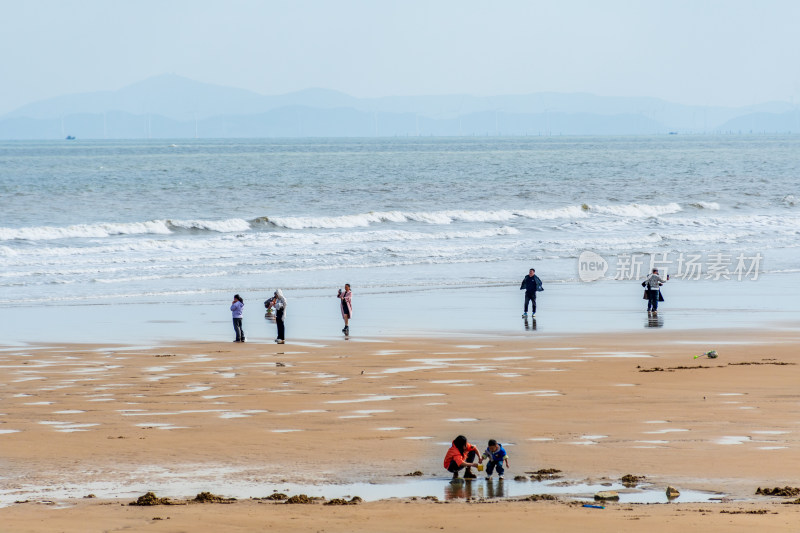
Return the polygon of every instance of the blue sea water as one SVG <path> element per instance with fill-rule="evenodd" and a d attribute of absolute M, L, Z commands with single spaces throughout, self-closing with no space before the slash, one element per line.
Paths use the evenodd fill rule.
<path fill-rule="evenodd" d="M 202 325 L 227 317 L 227 303 L 236 292 L 257 303 L 279 286 L 293 299 L 320 298 L 349 281 L 359 297 L 373 296 L 374 316 L 397 302 L 413 312 L 435 300 L 445 314 L 458 313 L 486 291 L 499 296 L 484 305 L 504 307 L 508 298 L 518 319 L 517 285 L 532 265 L 552 289 L 564 285 L 563 293 L 600 291 L 605 295 L 628 290 L 657 257 L 663 270 L 714 295 L 717 286 L 758 297 L 764 286 L 790 286 L 798 273 L 800 213 L 800 136 L 653 137 L 396 138 L 360 139 L 0 142 L 0 314 L 11 317 L 32 312 L 47 317 L 66 308 L 92 316 L 118 313 L 164 319 L 152 306 L 183 317 L 189 308 L 221 311 Z M 608 262 L 608 271 L 598 282 L 583 283 L 579 270 L 579 257 L 590 250 Z M 796 319 L 792 305 L 775 304 L 789 313 L 783 319 Z M 632 260 L 643 263 L 637 272 L 624 266 Z M 768 310 L 772 303 L 761 300 L 751 305 Z M 225 338 L 231 334 L 220 325 L 218 334 Z"/>

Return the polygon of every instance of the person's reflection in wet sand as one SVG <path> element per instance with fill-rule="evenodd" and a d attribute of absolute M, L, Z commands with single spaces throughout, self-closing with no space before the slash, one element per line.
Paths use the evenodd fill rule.
<path fill-rule="evenodd" d="M 526 317 L 524 320 L 525 330 L 528 331 L 534 331 L 537 329 L 537 325 L 536 320 L 537 319 L 533 318 L 529 321 L 530 320 Z"/>
<path fill-rule="evenodd" d="M 454 480 L 445 486 L 445 500 L 464 499 L 471 499 L 475 493 L 475 485 L 480 484 L 476 481 L 459 479 L 461 480 Z"/>
<path fill-rule="evenodd" d="M 649 314 L 645 326 L 647 328 L 661 328 L 664 324 L 664 320 L 662 316 L 657 314 Z"/>
<path fill-rule="evenodd" d="M 486 479 L 487 493 L 486 498 L 506 498 L 506 492 L 503 479 L 498 479 L 495 483 L 495 480 L 491 479 Z"/>

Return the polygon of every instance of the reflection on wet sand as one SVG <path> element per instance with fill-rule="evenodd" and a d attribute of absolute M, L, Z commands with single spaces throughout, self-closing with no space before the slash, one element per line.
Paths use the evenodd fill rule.
<path fill-rule="evenodd" d="M 508 495 L 502 479 L 471 480 L 458 479 L 452 481 L 445 486 L 445 492 L 444 497 L 446 500 L 481 498 L 506 498 Z"/>
<path fill-rule="evenodd" d="M 647 320 L 645 324 L 645 328 L 660 328 L 664 326 L 664 321 L 663 316 L 656 314 L 648 314 Z"/>

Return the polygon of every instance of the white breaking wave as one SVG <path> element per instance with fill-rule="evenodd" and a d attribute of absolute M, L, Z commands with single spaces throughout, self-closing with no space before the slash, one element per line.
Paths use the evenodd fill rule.
<path fill-rule="evenodd" d="M 117 235 L 170 234 L 174 228 L 187 229 L 196 229 L 220 232 L 237 232 L 250 230 L 250 224 L 246 221 L 239 218 L 219 221 L 191 220 L 187 221 L 177 220 L 155 220 L 143 222 L 82 224 L 63 227 L 45 226 L 17 228 L 0 227 L 0 241 L 17 240 L 49 240 L 73 238 L 102 238 Z"/>
<path fill-rule="evenodd" d="M 751 230 L 754 228 L 774 230 L 785 229 L 795 230 L 800 224 L 800 217 L 792 216 L 750 214 L 751 215 L 739 215 L 717 216 L 690 218 L 682 217 L 675 217 L 667 219 L 660 219 L 659 224 L 669 226 L 679 226 L 699 228 L 739 228 Z"/>
<path fill-rule="evenodd" d="M 633 217 L 648 218 L 682 211 L 677 202 L 664 205 L 635 204 L 604 206 L 569 206 L 558 208 L 535 210 L 452 210 L 428 212 L 409 212 L 397 211 L 375 212 L 327 217 L 280 217 L 255 219 L 256 223 L 265 221 L 276 227 L 295 230 L 310 229 L 341 229 L 367 227 L 373 224 L 416 222 L 434 225 L 447 225 L 454 222 L 503 223 L 519 218 L 537 220 L 577 219 L 589 217 L 592 213 L 629 218 Z M 224 220 L 154 220 L 143 222 L 82 224 L 62 227 L 44 226 L 16 228 L 0 227 L 0 241 L 21 240 L 35 241 L 77 238 L 103 238 L 118 235 L 172 234 L 176 230 L 197 230 L 223 233 L 246 232 L 252 229 L 251 223 L 244 219 L 235 218 Z"/>
<path fill-rule="evenodd" d="M 225 235 L 201 240 L 185 239 L 146 239 L 114 244 L 103 244 L 98 246 L 43 247 L 21 249 L 5 257 L 0 253 L 0 265 L 30 261 L 34 258 L 72 258 L 101 257 L 104 263 L 113 262 L 117 256 L 129 258 L 132 253 L 151 253 L 161 257 L 162 252 L 211 253 L 233 253 L 244 248 L 254 248 L 265 251 L 272 248 L 279 248 L 283 251 L 288 247 L 315 247 L 321 244 L 330 247 L 343 244 L 432 240 L 481 239 L 495 236 L 514 235 L 521 233 L 515 228 L 503 226 L 471 231 L 446 231 L 430 233 L 396 230 L 381 230 L 358 232 L 312 233 L 286 233 L 270 232 L 250 233 L 240 236 Z M 177 257 L 171 256 L 170 261 L 174 266 L 178 261 Z"/>
<path fill-rule="evenodd" d="M 178 220 L 168 220 L 167 224 L 174 228 L 207 230 L 224 233 L 229 232 L 238 232 L 247 231 L 251 229 L 250 223 L 242 219 L 237 218 L 219 221 L 193 220 L 184 221 Z"/>
<path fill-rule="evenodd" d="M 624 217 L 647 218 L 680 212 L 683 209 L 675 202 L 664 205 L 632 204 L 608 206 L 589 206 L 589 210 L 597 213 L 613 215 Z"/>
<path fill-rule="evenodd" d="M 47 240 L 71 238 L 100 238 L 112 235 L 137 234 L 169 234 L 170 230 L 165 221 L 147 221 L 149 222 L 115 223 L 83 224 L 64 227 L 45 226 L 17 228 L 0 228 L 0 240 Z"/>
<path fill-rule="evenodd" d="M 500 222 L 507 221 L 517 215 L 511 211 L 450 211 L 428 212 L 410 212 L 393 211 L 389 212 L 372 212 L 360 214 L 335 216 L 331 217 L 276 217 L 267 219 L 272 225 L 289 229 L 336 229 L 366 227 L 376 223 L 391 222 L 395 223 L 416 222 L 438 225 L 445 225 L 456 221 L 479 222 Z"/>
<path fill-rule="evenodd" d="M 373 224 L 392 223 L 418 222 L 436 225 L 444 225 L 456 222 L 507 222 L 517 218 L 523 218 L 537 220 L 571 219 L 590 217 L 592 213 L 625 217 L 640 217 L 644 218 L 679 212 L 681 208 L 676 202 L 664 205 L 631 204 L 614 206 L 591 206 L 587 205 L 535 210 L 494 210 L 490 211 L 472 210 L 451 210 L 428 212 L 408 212 L 400 211 L 374 212 L 326 217 L 271 217 L 264 220 L 277 227 L 296 230 L 307 229 L 333 229 L 367 227 Z"/>

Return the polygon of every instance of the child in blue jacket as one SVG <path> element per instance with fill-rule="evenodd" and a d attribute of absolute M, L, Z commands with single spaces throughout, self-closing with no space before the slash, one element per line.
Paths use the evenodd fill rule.
<path fill-rule="evenodd" d="M 503 464 L 505 461 L 505 468 L 509 467 L 507 451 L 494 439 L 490 439 L 488 442 L 488 446 L 482 457 L 488 459 L 486 469 L 487 479 L 490 479 L 496 467 L 498 476 L 502 480 L 504 476 L 504 469 Z"/>

